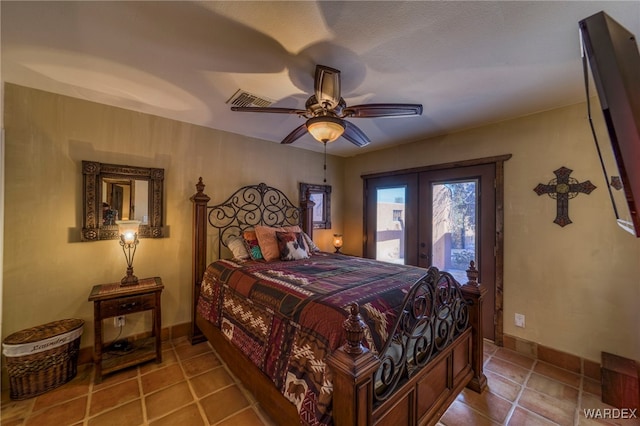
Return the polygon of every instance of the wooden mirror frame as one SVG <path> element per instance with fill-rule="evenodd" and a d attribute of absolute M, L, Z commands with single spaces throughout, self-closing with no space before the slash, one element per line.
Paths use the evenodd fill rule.
<path fill-rule="evenodd" d="M 118 239 L 118 225 L 101 225 L 102 183 L 103 178 L 130 180 L 148 180 L 149 224 L 140 224 L 138 238 L 163 238 L 163 197 L 164 169 L 108 164 L 90 161 L 82 161 L 83 187 L 83 224 L 81 241 L 90 241 Z"/>
<path fill-rule="evenodd" d="M 312 196 L 319 193 L 323 198 L 323 203 L 317 203 L 314 207 L 314 216 L 320 212 L 321 220 L 313 220 L 313 229 L 331 229 L 331 185 L 319 185 L 304 183 L 300 183 L 300 200 L 305 201 L 307 196 L 307 192 Z"/>

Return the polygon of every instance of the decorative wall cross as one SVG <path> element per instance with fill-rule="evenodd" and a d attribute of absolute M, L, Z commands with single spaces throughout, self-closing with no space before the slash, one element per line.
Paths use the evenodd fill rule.
<path fill-rule="evenodd" d="M 572 223 L 568 214 L 568 205 L 569 199 L 574 198 L 581 193 L 590 194 L 596 187 L 589 180 L 579 183 L 575 178 L 568 176 L 574 171 L 565 167 L 561 167 L 553 172 L 557 177 L 551 180 L 548 185 L 538 184 L 533 190 L 539 195 L 546 194 L 557 200 L 557 214 L 554 222 L 562 227 Z"/>

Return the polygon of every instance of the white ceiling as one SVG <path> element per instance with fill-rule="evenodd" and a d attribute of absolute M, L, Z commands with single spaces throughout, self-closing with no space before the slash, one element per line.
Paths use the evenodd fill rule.
<path fill-rule="evenodd" d="M 349 119 L 369 136 L 372 144 L 360 149 L 342 138 L 329 145 L 329 154 L 348 156 L 580 102 L 585 98 L 580 53 L 578 21 L 603 10 L 636 35 L 640 35 L 640 2 L 526 1 L 409 1 L 322 1 L 276 2 L 267 1 L 163 2 L 13 2 L 1 1 L 1 25 L 2 80 L 8 82 L 205 126 L 278 143 L 303 120 L 293 115 L 230 112 L 227 101 L 239 88 L 276 101 L 272 106 L 301 108 L 313 90 L 313 75 L 316 63 L 342 70 L 342 93 L 347 105 L 388 102 L 421 103 L 425 109 L 420 117 Z M 323 146 L 306 134 L 293 145 L 321 152 Z"/>

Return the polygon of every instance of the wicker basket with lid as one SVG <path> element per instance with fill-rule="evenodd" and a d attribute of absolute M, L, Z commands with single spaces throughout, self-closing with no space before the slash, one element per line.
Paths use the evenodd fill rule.
<path fill-rule="evenodd" d="M 65 319 L 19 331 L 6 337 L 3 342 L 3 354 L 6 359 L 6 365 L 10 381 L 10 399 L 25 399 L 33 397 L 53 389 L 71 380 L 77 373 L 77 364 L 80 340 L 82 334 L 84 321 L 80 319 Z"/>

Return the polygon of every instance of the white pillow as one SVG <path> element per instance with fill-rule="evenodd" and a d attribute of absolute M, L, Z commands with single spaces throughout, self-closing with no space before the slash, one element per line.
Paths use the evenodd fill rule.
<path fill-rule="evenodd" d="M 309 235 L 305 232 L 302 233 L 304 240 L 306 243 L 310 253 L 314 252 L 318 252 L 321 251 L 318 246 L 317 246 Z"/>
<path fill-rule="evenodd" d="M 231 235 L 226 242 L 227 247 L 231 250 L 234 259 L 241 260 L 246 260 L 250 258 L 250 256 L 246 248 L 243 238 L 239 236 L 235 235 Z"/>

